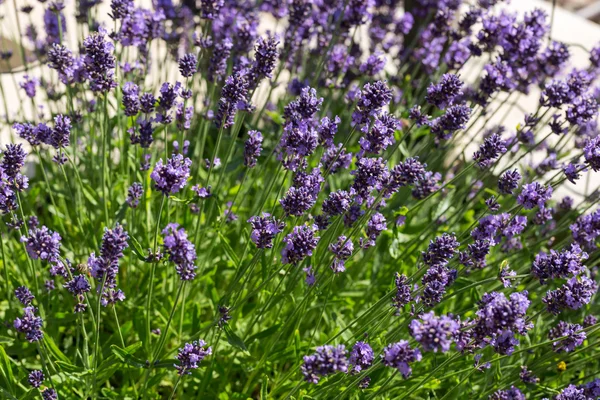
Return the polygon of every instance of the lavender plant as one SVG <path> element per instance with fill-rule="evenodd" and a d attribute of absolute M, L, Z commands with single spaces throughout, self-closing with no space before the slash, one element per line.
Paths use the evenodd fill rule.
<path fill-rule="evenodd" d="M 1 32 L 18 43 L 17 53 L 1 48 L 20 105 L 12 110 L 7 85 L 1 91 L 3 105 L 0 165 L 1 260 L 0 393 L 7 399 L 33 398 L 372 399 L 381 398 L 600 399 L 600 338 L 597 265 L 600 260 L 600 197 L 594 185 L 600 165 L 598 120 L 600 45 L 590 50 L 586 66 L 570 63 L 576 45 L 552 40 L 553 17 L 538 8 L 522 15 L 510 12 L 503 0 L 386 1 L 376 0 L 153 1 L 150 9 L 132 0 L 91 1 L 0 2 L 0 10 L 15 12 L 18 32 Z M 535 109 L 522 109 L 519 99 L 531 94 L 540 97 Z M 509 111 L 523 113 L 516 127 L 506 120 Z"/>

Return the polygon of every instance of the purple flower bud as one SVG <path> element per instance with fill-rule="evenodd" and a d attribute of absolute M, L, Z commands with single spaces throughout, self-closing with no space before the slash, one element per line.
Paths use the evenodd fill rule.
<path fill-rule="evenodd" d="M 425 351 L 438 351 L 445 352 L 449 351 L 452 342 L 451 338 L 459 328 L 459 324 L 453 319 L 443 315 L 437 318 L 433 312 L 422 314 L 419 320 L 412 320 L 409 325 L 410 334 L 422 345 Z"/>
<path fill-rule="evenodd" d="M 582 345 L 587 336 L 581 325 L 568 323 L 564 321 L 560 321 L 557 326 L 556 326 L 549 331 L 548 338 L 551 340 L 566 337 L 563 339 L 553 342 L 553 350 L 558 353 L 565 351 L 567 353 L 572 352 L 576 347 Z"/>
<path fill-rule="evenodd" d="M 163 164 L 162 158 L 156 163 L 155 167 L 150 176 L 155 182 L 155 187 L 166 196 L 170 194 L 179 192 L 180 190 L 184 188 L 190 176 L 191 159 L 185 158 L 180 154 L 175 154 L 169 159 L 168 159 L 166 164 Z"/>
<path fill-rule="evenodd" d="M 301 371 L 304 376 L 305 381 L 315 384 L 319 382 L 320 378 L 326 376 L 333 374 L 336 372 L 347 372 L 348 366 L 348 361 L 346 357 L 346 353 L 345 346 L 341 345 L 336 346 L 328 345 L 317 347 L 315 354 L 304 356 Z"/>
<path fill-rule="evenodd" d="M 203 359 L 212 354 L 212 348 L 206 346 L 206 343 L 202 340 L 186 343 L 184 347 L 180 348 L 177 356 L 176 357 L 179 363 L 174 365 L 178 371 L 178 375 L 191 374 L 191 370 L 199 368 L 199 364 Z"/>
<path fill-rule="evenodd" d="M 315 249 L 320 238 L 315 236 L 316 227 L 312 226 L 303 225 L 294 227 L 292 233 L 288 234 L 283 240 L 286 244 L 281 253 L 282 263 L 285 264 L 297 264 L 303 260 L 308 256 L 312 256 L 314 248 Z"/>
<path fill-rule="evenodd" d="M 421 360 L 422 356 L 418 348 L 411 349 L 409 342 L 405 340 L 398 341 L 400 342 L 390 344 L 384 348 L 383 354 L 381 356 L 383 365 L 397 369 L 405 379 L 411 375 L 412 371 L 410 364 Z"/>

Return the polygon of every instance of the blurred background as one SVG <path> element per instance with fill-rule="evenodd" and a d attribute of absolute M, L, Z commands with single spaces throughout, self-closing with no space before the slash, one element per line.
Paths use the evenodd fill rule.
<path fill-rule="evenodd" d="M 579 15 L 584 18 L 591 20 L 597 23 L 600 23 L 600 1 L 596 0 L 556 0 L 556 4 L 561 7 L 565 9 L 573 12 Z M 552 0 L 548 1 L 552 3 Z"/>

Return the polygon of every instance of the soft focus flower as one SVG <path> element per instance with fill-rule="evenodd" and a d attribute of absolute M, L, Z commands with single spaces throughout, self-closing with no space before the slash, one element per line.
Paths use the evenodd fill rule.
<path fill-rule="evenodd" d="M 422 356 L 418 348 L 411 348 L 408 341 L 404 340 L 398 341 L 400 342 L 390 344 L 385 348 L 381 356 L 383 365 L 397 369 L 402 375 L 406 379 L 412 374 L 412 370 L 410 364 L 421 360 Z"/>
<path fill-rule="evenodd" d="M 164 165 L 162 158 L 156 163 L 155 167 L 150 176 L 155 182 L 155 187 L 166 196 L 178 192 L 184 188 L 190 176 L 190 172 L 191 160 L 180 154 L 173 154 L 171 158 Z"/>
<path fill-rule="evenodd" d="M 348 361 L 346 357 L 346 351 L 343 345 L 334 346 L 330 345 L 317 347 L 315 354 L 304 356 L 301 371 L 306 381 L 315 384 L 319 382 L 320 378 L 338 372 L 346 372 L 348 368 Z"/>
<path fill-rule="evenodd" d="M 176 357 L 179 363 L 174 365 L 177 370 L 179 375 L 184 375 L 186 374 L 191 375 L 191 370 L 198 368 L 201 361 L 208 356 L 212 354 L 212 349 L 209 345 L 208 348 L 203 340 L 199 340 L 191 343 L 186 343 L 179 351 Z"/>

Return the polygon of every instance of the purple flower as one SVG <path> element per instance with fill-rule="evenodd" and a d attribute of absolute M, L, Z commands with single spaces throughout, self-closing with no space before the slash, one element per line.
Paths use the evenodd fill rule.
<path fill-rule="evenodd" d="M 39 259 L 53 263 L 58 262 L 60 255 L 60 246 L 61 236 L 56 232 L 51 231 L 47 227 L 43 226 L 40 229 L 36 228 L 29 231 L 29 237 L 22 236 L 21 241 L 25 243 L 26 248 L 29 255 L 32 259 Z"/>
<path fill-rule="evenodd" d="M 297 264 L 308 256 L 312 256 L 314 248 L 315 249 L 320 238 L 315 236 L 316 227 L 303 225 L 294 227 L 292 233 L 288 234 L 283 240 L 286 244 L 281 252 L 282 262 L 284 264 Z"/>
<path fill-rule="evenodd" d="M 121 290 L 116 290 L 117 283 L 116 280 L 119 270 L 119 261 L 124 255 L 124 251 L 128 246 L 127 242 L 129 238 L 128 234 L 118 222 L 112 230 L 105 226 L 99 257 L 92 253 L 88 259 L 88 264 L 92 276 L 101 284 L 104 289 L 102 296 L 102 305 L 106 307 L 108 304 L 113 304 L 117 301 L 123 301 L 125 297 Z"/>
<path fill-rule="evenodd" d="M 25 306 L 29 306 L 34 299 L 35 298 L 34 296 L 29 289 L 25 286 L 20 286 L 15 289 L 14 293 L 18 300 Z"/>
<path fill-rule="evenodd" d="M 412 371 L 410 364 L 421 360 L 422 356 L 418 348 L 412 349 L 409 344 L 409 342 L 405 340 L 398 341 L 400 342 L 390 344 L 384 348 L 383 354 L 381 356 L 383 365 L 397 369 L 405 379 L 411 375 Z"/>
<path fill-rule="evenodd" d="M 501 268 L 501 269 L 498 276 L 504 288 L 512 287 L 512 279 L 509 279 L 514 277 L 517 275 L 516 271 L 512 270 L 507 266 L 505 266 Z"/>
<path fill-rule="evenodd" d="M 224 4 L 224 0 L 201 0 L 200 6 L 201 14 L 201 18 L 205 19 L 214 20 L 219 14 L 220 10 Z"/>
<path fill-rule="evenodd" d="M 543 186 L 537 182 L 534 182 L 530 184 L 524 184 L 522 191 L 517 198 L 517 202 L 521 205 L 526 209 L 532 209 L 537 205 L 539 208 L 544 207 L 546 202 L 551 198 L 553 191 L 552 186 Z"/>
<path fill-rule="evenodd" d="M 300 216 L 313 207 L 316 201 L 311 189 L 307 187 L 302 187 L 298 188 L 291 186 L 284 197 L 280 199 L 280 203 L 286 214 L 294 216 Z"/>
<path fill-rule="evenodd" d="M 515 346 L 519 346 L 519 340 L 514 337 L 514 333 L 509 330 L 505 330 L 498 335 L 492 338 L 491 343 L 496 353 L 503 355 L 510 355 L 514 352 Z"/>
<path fill-rule="evenodd" d="M 190 176 L 190 172 L 191 160 L 180 154 L 173 154 L 171 158 L 164 165 L 162 158 L 156 163 L 155 167 L 150 176 L 155 182 L 155 187 L 166 196 L 170 194 L 179 192 L 180 190 L 184 188 Z"/>
<path fill-rule="evenodd" d="M 385 161 L 381 158 L 361 158 L 356 163 L 356 169 L 350 173 L 355 176 L 352 188 L 356 191 L 357 199 L 361 202 L 369 198 L 370 193 L 373 189 L 382 190 L 384 182 L 388 181 L 389 173 L 386 167 Z"/>
<path fill-rule="evenodd" d="M 546 305 L 547 310 L 551 313 L 556 315 L 560 313 L 563 309 L 568 308 L 576 310 L 582 307 L 590 302 L 592 297 L 598 289 L 596 282 L 585 276 L 574 276 L 568 280 L 565 284 L 556 290 L 552 291 L 548 291 L 546 295 L 542 300 Z"/>
<path fill-rule="evenodd" d="M 55 389 L 47 387 L 42 392 L 42 399 L 45 400 L 58 400 L 58 395 Z"/>
<path fill-rule="evenodd" d="M 440 189 L 439 182 L 441 179 L 441 175 L 437 172 L 435 173 L 431 171 L 426 171 L 414 184 L 412 192 L 412 196 L 417 199 L 421 200 L 426 198 Z"/>
<path fill-rule="evenodd" d="M 305 381 L 315 384 L 319 382 L 320 378 L 326 376 L 339 372 L 347 372 L 348 368 L 348 361 L 346 357 L 346 351 L 345 346 L 341 345 L 336 346 L 328 345 L 317 347 L 315 354 L 304 356 L 301 371 L 304 376 Z"/>
<path fill-rule="evenodd" d="M 338 190 L 338 191 L 330 193 L 327 199 L 324 200 L 322 207 L 323 212 L 328 216 L 335 216 L 340 215 L 346 212 L 350 208 L 351 202 L 351 194 L 343 190 Z"/>
<path fill-rule="evenodd" d="M 579 387 L 584 389 L 584 393 L 587 397 L 588 399 L 592 399 L 600 397 L 600 379 L 597 378 Z"/>
<path fill-rule="evenodd" d="M 585 159 L 590 166 L 594 171 L 600 170 L 600 136 L 595 137 L 587 140 L 584 148 L 583 152 Z"/>
<path fill-rule="evenodd" d="M 341 120 L 337 115 L 333 120 L 328 117 L 322 118 L 318 127 L 317 130 L 319 137 L 319 142 L 324 145 L 328 148 L 334 146 L 334 137 L 337 132 Z"/>
<path fill-rule="evenodd" d="M 260 155 L 262 148 L 263 137 L 260 131 L 253 130 L 249 130 L 248 133 L 248 138 L 245 143 L 244 156 L 244 165 L 249 168 L 256 167 L 257 159 Z"/>
<path fill-rule="evenodd" d="M 95 92 L 107 92 L 118 85 L 114 79 L 115 59 L 113 54 L 114 50 L 114 45 L 110 42 L 105 40 L 105 35 L 103 29 L 87 37 L 84 41 L 85 55 L 84 60 L 84 66 L 89 78 L 91 90 Z"/>
<path fill-rule="evenodd" d="M 386 59 L 381 52 L 376 52 L 368 56 L 366 61 L 359 66 L 359 70 L 362 74 L 373 77 L 384 69 L 386 63 Z"/>
<path fill-rule="evenodd" d="M 480 168 L 488 168 L 493 162 L 497 160 L 500 155 L 504 154 L 507 150 L 505 141 L 497 133 L 493 133 L 493 134 L 485 139 L 483 143 L 478 150 L 473 155 L 474 160 Z"/>
<path fill-rule="evenodd" d="M 212 354 L 212 347 L 206 347 L 206 343 L 202 340 L 198 340 L 191 343 L 186 343 L 183 347 L 179 349 L 178 355 L 176 357 L 179 363 L 174 365 L 178 371 L 178 375 L 182 375 L 186 374 L 191 375 L 191 370 L 199 368 L 198 364 L 206 357 Z"/>
<path fill-rule="evenodd" d="M 367 122 L 370 117 L 377 115 L 382 111 L 380 110 L 392 100 L 392 92 L 384 81 L 377 81 L 372 84 L 370 83 L 365 84 L 360 94 L 355 111 L 352 116 L 352 121 L 354 125 L 361 125 Z"/>
<path fill-rule="evenodd" d="M 255 46 L 255 60 L 249 72 L 250 80 L 255 88 L 261 78 L 272 78 L 272 71 L 274 70 L 279 54 L 277 48 L 279 44 L 279 40 L 278 36 L 269 36 L 267 38 L 259 37 Z"/>
<path fill-rule="evenodd" d="M 359 154 L 359 158 L 364 152 L 372 154 L 380 154 L 389 146 L 395 142 L 394 134 L 400 127 L 400 122 L 393 116 L 385 113 L 375 118 L 371 125 L 365 125 L 362 130 L 365 134 L 359 141 L 362 150 Z"/>
<path fill-rule="evenodd" d="M 526 312 L 529 306 L 530 302 L 527 297 L 528 293 L 525 291 L 521 292 L 513 292 L 508 299 L 503 293 L 497 292 L 493 292 L 484 294 L 479 304 L 479 308 L 476 313 L 477 317 L 474 329 L 475 336 L 481 340 L 486 336 L 495 337 L 507 330 L 521 334 L 524 334 L 531 326 L 525 320 Z"/>
<path fill-rule="evenodd" d="M 361 341 L 357 341 L 353 347 L 349 358 L 349 362 L 352 366 L 352 373 L 358 373 L 365 369 L 369 368 L 372 364 L 374 358 L 374 354 L 372 349 L 370 345 Z"/>
<path fill-rule="evenodd" d="M 308 285 L 306 286 L 313 286 L 316 282 L 316 277 L 314 271 L 313 271 L 311 266 L 307 266 L 309 267 L 303 268 L 303 273 L 304 271 L 306 275 L 305 279 L 305 283 Z"/>
<path fill-rule="evenodd" d="M 123 87 L 123 95 L 122 102 L 125 109 L 123 113 L 127 116 L 133 116 L 137 115 L 141 107 L 139 94 L 140 94 L 139 88 L 135 83 L 131 82 L 126 82 Z"/>
<path fill-rule="evenodd" d="M 385 217 L 381 213 L 377 212 L 372 215 L 367 224 L 366 232 L 367 238 L 365 239 L 361 238 L 361 247 L 365 249 L 374 246 L 377 238 L 387 227 Z"/>
<path fill-rule="evenodd" d="M 585 327 L 589 327 L 595 325 L 598 321 L 598 320 L 595 316 L 591 315 L 586 315 L 583 322 L 583 326 Z"/>
<path fill-rule="evenodd" d="M 560 252 L 553 250 L 548 253 L 541 252 L 536 256 L 532 266 L 531 272 L 533 276 L 539 279 L 543 285 L 548 279 L 565 278 L 571 275 L 578 275 L 587 270 L 582 262 L 588 258 L 588 254 L 582 250 L 578 244 L 574 243 L 569 247 Z"/>
<path fill-rule="evenodd" d="M 336 146 L 328 147 L 325 151 L 321 159 L 321 162 L 325 171 L 329 171 L 329 174 L 334 174 L 340 170 L 349 168 L 352 161 L 352 153 L 346 153 L 345 148 L 342 148 L 343 144 L 339 143 L 337 147 Z"/>
<path fill-rule="evenodd" d="M 558 339 L 563 337 L 565 338 L 553 342 L 553 350 L 558 353 L 563 352 L 563 351 L 568 353 L 573 351 L 576 347 L 581 345 L 587 337 L 581 325 L 568 323 L 564 321 L 560 321 L 557 326 L 556 326 L 549 331 L 548 338 L 551 340 Z"/>
<path fill-rule="evenodd" d="M 387 190 L 391 193 L 396 192 L 401 187 L 414 184 L 420 180 L 426 172 L 426 164 L 419 163 L 418 157 L 405 159 L 407 160 L 400 163 L 390 170 L 390 177 L 387 184 Z"/>
<path fill-rule="evenodd" d="M 539 378 L 531 371 L 525 366 L 521 366 L 521 371 L 519 375 L 521 381 L 525 383 L 531 384 L 535 384 L 539 383 Z"/>
<path fill-rule="evenodd" d="M 27 76 L 29 75 L 24 75 L 23 77 L 23 81 L 20 82 L 19 85 L 25 92 L 28 97 L 30 98 L 34 98 L 36 93 L 36 86 L 39 86 L 40 83 L 38 78 Z"/>
<path fill-rule="evenodd" d="M 431 121 L 429 124 L 431 128 L 431 132 L 435 135 L 438 140 L 449 140 L 456 131 L 464 129 L 470 117 L 471 111 L 470 107 L 463 105 L 455 105 L 449 107 L 443 115 Z"/>
<path fill-rule="evenodd" d="M 68 48 L 61 44 L 53 43 L 47 53 L 47 61 L 49 68 L 56 70 L 61 78 L 61 81 L 67 82 L 73 74 L 73 66 L 75 62 L 72 53 Z"/>
<path fill-rule="evenodd" d="M 334 273 L 340 273 L 345 271 L 345 267 L 344 263 L 347 259 L 351 257 L 354 250 L 354 246 L 351 240 L 345 236 L 338 236 L 337 242 L 329 244 L 329 251 L 334 254 L 334 258 L 333 263 L 331 267 Z"/>
<path fill-rule="evenodd" d="M 137 208 L 139 204 L 139 202 L 143 194 L 143 188 L 142 184 L 138 182 L 134 182 L 128 189 L 128 195 L 126 199 L 127 204 L 132 208 Z"/>
<path fill-rule="evenodd" d="M 198 61 L 196 57 L 193 53 L 187 53 L 179 59 L 178 64 L 180 73 L 183 77 L 188 78 L 194 75 L 197 71 L 197 67 Z"/>
<path fill-rule="evenodd" d="M 155 120 L 165 125 L 171 123 L 173 119 L 171 112 L 172 108 L 176 105 L 176 100 L 181 90 L 181 83 L 177 82 L 173 85 L 167 82 L 166 82 L 161 85 L 160 91 L 160 95 L 158 99 L 157 114 Z"/>
<path fill-rule="evenodd" d="M 0 167 L 13 183 L 19 174 L 21 169 L 24 165 L 27 154 L 23 149 L 22 144 L 7 144 L 6 149 L 2 154 L 3 156 L 0 162 Z"/>
<path fill-rule="evenodd" d="M 63 39 L 65 37 L 67 30 L 66 20 L 64 14 L 60 11 L 64 8 L 64 4 L 60 3 L 53 3 L 46 9 L 44 13 L 44 29 L 47 35 L 46 38 L 46 43 L 49 44 L 59 43 L 61 39 L 61 31 Z M 53 7 L 53 4 L 57 4 L 57 7 Z"/>
<path fill-rule="evenodd" d="M 422 255 L 424 263 L 430 266 L 445 266 L 454 255 L 461 244 L 456 239 L 456 235 L 445 233 L 430 242 L 427 252 L 422 252 Z"/>
<path fill-rule="evenodd" d="M 552 107 L 559 108 L 563 105 L 569 103 L 572 98 L 572 94 L 568 85 L 564 80 L 553 80 L 547 84 L 542 92 L 540 99 L 540 105 L 547 107 Z"/>
<path fill-rule="evenodd" d="M 245 76 L 240 72 L 236 72 L 227 78 L 223 87 L 219 103 L 219 107 L 215 118 L 215 122 L 219 128 L 226 129 L 233 126 L 235 116 L 238 110 L 244 110 L 249 108 L 249 104 L 247 99 L 248 93 L 248 83 Z"/>
<path fill-rule="evenodd" d="M 448 352 L 452 343 L 451 337 L 459 330 L 459 325 L 456 321 L 449 317 L 444 315 L 438 317 L 431 311 L 420 316 L 420 320 L 412 320 L 409 325 L 410 334 L 419 342 L 425 351 L 431 351 L 436 352 L 440 350 L 444 352 Z"/>
<path fill-rule="evenodd" d="M 394 306 L 397 310 L 397 314 L 399 314 L 404 306 L 410 302 L 412 298 L 410 285 L 407 282 L 408 278 L 403 274 L 396 273 L 395 282 L 396 292 L 392 300 Z"/>
<path fill-rule="evenodd" d="M 561 392 L 555 397 L 555 400 L 586 400 L 590 399 L 585 395 L 584 389 L 576 387 L 576 385 L 569 385 Z"/>
<path fill-rule="evenodd" d="M 199 198 L 204 199 L 208 198 L 212 196 L 211 192 L 211 188 L 210 186 L 206 188 L 198 185 L 194 185 L 192 188 L 192 192 L 193 190 Z"/>
<path fill-rule="evenodd" d="M 64 286 L 69 292 L 76 296 L 81 295 L 90 291 L 91 287 L 90 283 L 84 275 L 75 275 L 72 280 L 65 283 Z"/>
<path fill-rule="evenodd" d="M 441 109 L 445 109 L 448 106 L 452 105 L 457 97 L 461 97 L 463 95 L 462 88 L 463 84 L 458 75 L 450 74 L 443 74 L 438 84 L 431 84 L 427 89 L 427 94 L 425 98 L 427 102 Z"/>
<path fill-rule="evenodd" d="M 276 219 L 267 213 L 263 213 L 262 216 L 253 216 L 247 221 L 252 225 L 252 229 L 250 237 L 251 239 L 259 249 L 272 248 L 273 244 L 273 240 L 275 236 L 282 231 L 285 225 L 284 223 Z"/>
<path fill-rule="evenodd" d="M 155 105 L 157 101 L 153 94 L 151 93 L 143 93 L 140 97 L 139 101 L 140 103 L 140 108 L 143 113 L 149 114 L 153 112 L 155 108 Z"/>
<path fill-rule="evenodd" d="M 590 94 L 585 94 L 572 100 L 571 106 L 567 110 L 565 116 L 566 120 L 572 125 L 583 125 L 594 118 L 598 112 L 598 105 L 596 99 Z"/>
<path fill-rule="evenodd" d="M 507 194 L 512 194 L 514 190 L 518 187 L 518 182 L 522 179 L 520 174 L 517 169 L 505 172 L 498 180 L 498 187 L 502 193 Z"/>
<path fill-rule="evenodd" d="M 23 312 L 23 316 L 21 318 L 17 317 L 14 321 L 13 325 L 16 330 L 21 333 L 25 334 L 27 340 L 31 343 L 39 341 L 43 337 L 42 326 L 42 320 L 40 316 L 36 316 L 37 310 L 34 306 L 29 306 L 24 308 Z"/>
<path fill-rule="evenodd" d="M 498 390 L 488 397 L 488 400 L 526 400 L 525 395 L 517 388 L 511 385 L 511 388 L 504 390 Z"/>
<path fill-rule="evenodd" d="M 212 54 L 209 61 L 208 72 L 208 77 L 211 82 L 218 80 L 220 81 L 222 77 L 227 71 L 227 61 L 229 58 L 233 47 L 233 43 L 230 38 L 227 37 L 221 41 L 216 43 L 213 48 Z"/>
<path fill-rule="evenodd" d="M 128 15 L 133 11 L 134 7 L 134 0 L 111 0 L 111 13 L 110 15 L 112 19 L 122 19 Z"/>
<path fill-rule="evenodd" d="M 52 146 L 57 149 L 67 147 L 69 146 L 70 142 L 71 121 L 69 117 L 62 115 L 57 115 L 54 119 L 54 128 L 51 133 L 49 143 Z"/>
<path fill-rule="evenodd" d="M 153 142 L 153 137 L 154 129 L 151 120 L 141 120 L 138 122 L 139 126 L 136 133 L 136 127 L 131 127 L 128 131 L 130 134 L 130 139 L 132 144 L 139 144 L 143 148 L 148 148 Z"/>
<path fill-rule="evenodd" d="M 317 97 L 316 89 L 308 87 L 304 87 L 301 91 L 300 97 L 290 102 L 284 109 L 284 116 L 286 121 L 286 125 L 290 124 L 297 125 L 310 121 L 315 113 L 319 111 L 324 99 Z"/>
<path fill-rule="evenodd" d="M 169 256 L 169 260 L 175 264 L 177 273 L 178 273 L 182 281 L 187 281 L 192 280 L 196 277 L 195 269 L 197 268 L 194 264 L 197 257 L 194 244 L 189 241 L 184 228 L 179 228 L 179 225 L 175 223 L 171 223 L 163 230 L 165 253 Z"/>
<path fill-rule="evenodd" d="M 581 177 L 580 172 L 580 171 L 585 170 L 585 166 L 578 164 L 569 163 L 563 167 L 563 171 L 568 180 L 572 183 L 575 184 L 577 180 Z"/>
<path fill-rule="evenodd" d="M 30 372 L 28 376 L 28 381 L 30 385 L 34 388 L 39 388 L 42 384 L 45 378 L 43 372 L 40 370 L 35 370 L 31 372 Z"/>

